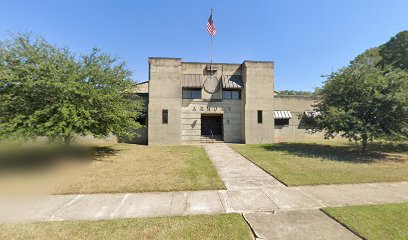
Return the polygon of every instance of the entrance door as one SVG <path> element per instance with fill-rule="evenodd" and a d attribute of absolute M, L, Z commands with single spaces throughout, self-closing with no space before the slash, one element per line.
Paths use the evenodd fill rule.
<path fill-rule="evenodd" d="M 212 136 L 210 135 L 217 136 L 221 136 L 222 138 L 223 132 L 223 119 L 222 115 L 201 115 L 201 135 L 204 136 Z"/>

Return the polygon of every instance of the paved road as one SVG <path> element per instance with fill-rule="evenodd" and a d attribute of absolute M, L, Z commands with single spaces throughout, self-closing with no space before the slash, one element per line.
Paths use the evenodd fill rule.
<path fill-rule="evenodd" d="M 300 187 L 287 187 L 233 150 L 225 144 L 209 144 L 204 147 L 227 189 L 210 191 L 113 194 L 67 195 L 41 196 L 37 198 L 14 201 L 0 200 L 0 222 L 20 222 L 43 221 L 107 219 L 164 216 L 175 216 L 228 213 L 235 212 L 242 213 L 258 237 L 266 239 L 356 239 L 357 237 L 342 226 L 321 212 L 320 208 L 328 206 L 338 207 L 349 205 L 378 204 L 404 202 L 408 202 L 408 182 L 337 185 L 304 186 Z"/>

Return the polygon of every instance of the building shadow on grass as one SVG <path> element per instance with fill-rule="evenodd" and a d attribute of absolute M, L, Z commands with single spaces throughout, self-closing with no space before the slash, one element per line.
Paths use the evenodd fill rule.
<path fill-rule="evenodd" d="M 66 162 L 85 163 L 93 161 L 103 161 L 104 157 L 114 155 L 119 151 L 110 147 L 104 146 L 97 146 L 75 145 L 71 146 L 55 145 L 40 145 L 38 146 L 13 147 L 6 149 L 2 148 L 0 151 L 0 173 L 11 172 L 37 171 L 46 169 L 54 166 L 60 163 Z"/>
<path fill-rule="evenodd" d="M 391 155 L 388 153 L 408 153 L 408 144 L 404 143 L 399 144 L 385 143 L 374 143 L 370 144 L 368 153 L 364 154 L 361 151 L 361 146 L 353 143 L 350 143 L 342 145 L 331 145 L 319 143 L 276 143 L 278 144 L 264 145 L 261 147 L 268 151 L 278 151 L 282 153 L 299 157 L 345 162 L 356 163 L 367 163 L 383 161 L 389 161 L 402 162 L 408 160 L 398 156 Z"/>

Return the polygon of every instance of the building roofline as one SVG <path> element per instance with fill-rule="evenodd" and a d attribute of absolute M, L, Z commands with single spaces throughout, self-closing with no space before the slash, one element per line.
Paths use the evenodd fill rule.
<path fill-rule="evenodd" d="M 181 58 L 169 57 L 150 57 L 147 59 L 168 59 L 181 60 Z"/>
<path fill-rule="evenodd" d="M 282 95 L 278 94 L 273 96 L 276 98 L 276 97 L 289 98 L 291 97 L 296 98 L 315 98 L 314 96 L 310 95 Z"/>
<path fill-rule="evenodd" d="M 141 82 L 136 82 L 136 85 L 148 83 L 150 81 L 148 80 Z"/>
<path fill-rule="evenodd" d="M 209 62 L 193 61 L 181 61 L 182 63 L 193 64 L 205 64 L 222 65 L 241 65 L 246 62 L 257 63 L 270 63 L 274 64 L 274 61 L 260 61 L 248 60 L 244 60 L 243 63 L 228 63 L 212 62 L 214 63 Z M 150 57 L 147 59 L 167 59 L 178 60 L 182 60 L 182 58 L 170 57 Z"/>
<path fill-rule="evenodd" d="M 248 60 L 244 60 L 244 64 L 245 62 L 258 63 L 270 63 L 274 64 L 274 61 L 258 61 Z"/>
<path fill-rule="evenodd" d="M 182 61 L 182 63 L 193 64 L 205 64 L 220 65 L 242 65 L 242 63 L 218 63 L 212 62 L 214 63 L 208 62 L 192 62 Z"/>

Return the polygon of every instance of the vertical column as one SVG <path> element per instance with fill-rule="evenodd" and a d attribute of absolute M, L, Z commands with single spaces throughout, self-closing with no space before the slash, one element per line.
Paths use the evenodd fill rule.
<path fill-rule="evenodd" d="M 274 66 L 273 62 L 265 62 L 245 61 L 243 64 L 243 78 L 244 82 L 243 99 L 243 135 L 246 144 L 272 143 L 274 139 L 274 116 L 273 111 L 274 89 Z"/>
<path fill-rule="evenodd" d="M 149 58 L 149 81 L 148 130 L 148 145 L 175 144 L 181 144 L 181 113 L 182 101 L 181 97 L 182 93 L 181 82 L 182 73 L 181 60 L 180 58 Z M 163 114 L 167 116 L 167 124 L 164 118 L 166 118 Z"/>

